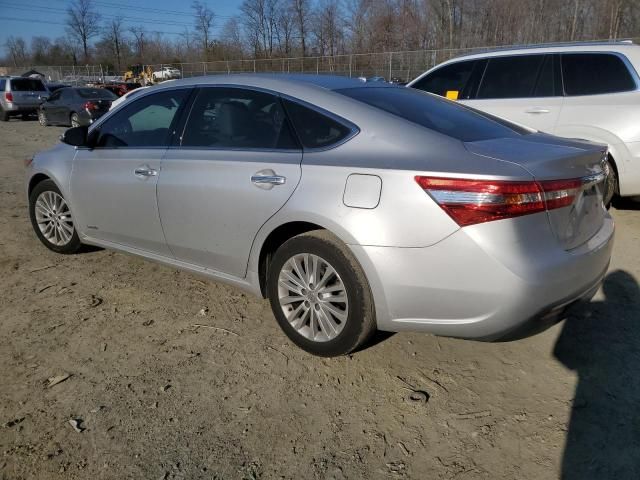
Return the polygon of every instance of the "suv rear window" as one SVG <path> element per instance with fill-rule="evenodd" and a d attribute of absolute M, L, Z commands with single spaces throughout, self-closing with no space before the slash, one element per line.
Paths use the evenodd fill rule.
<path fill-rule="evenodd" d="M 6 84 L 6 80 L 4 79 L 0 79 L 0 91 L 4 91 L 5 89 Z"/>
<path fill-rule="evenodd" d="M 10 84 L 12 91 L 47 91 L 42 81 L 38 79 L 24 78 L 20 78 L 18 79 L 11 79 Z"/>
<path fill-rule="evenodd" d="M 630 91 L 636 88 L 635 82 L 625 63 L 620 57 L 611 54 L 591 53 L 581 54 L 562 54 L 562 69 L 564 82 L 565 94 L 569 96 L 603 94 Z"/>
<path fill-rule="evenodd" d="M 496 138 L 513 137 L 528 133 L 528 131 L 508 122 L 448 100 L 410 88 L 402 87 L 363 87 L 337 90 L 337 92 L 415 123 L 429 129 L 464 142 L 478 141 Z"/>
<path fill-rule="evenodd" d="M 545 57 L 544 55 L 524 55 L 520 56 L 498 57 L 490 58 L 477 94 L 477 99 L 522 98 L 533 96 L 533 92 Z"/>

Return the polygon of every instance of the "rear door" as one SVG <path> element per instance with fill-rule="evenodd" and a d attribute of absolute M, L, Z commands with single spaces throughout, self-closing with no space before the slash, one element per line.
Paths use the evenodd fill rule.
<path fill-rule="evenodd" d="M 552 134 L 555 129 L 563 103 L 558 55 L 531 54 L 510 56 L 490 57 L 476 92 L 470 99 L 462 102 L 470 106 L 528 127 Z"/>
<path fill-rule="evenodd" d="M 162 171 L 158 185 L 158 206 L 167 243 L 178 260 L 239 277 L 245 276 L 251 245 L 260 227 L 283 206 L 295 189 L 300 178 L 302 153 L 295 139 L 279 97 L 267 92 L 242 88 L 218 87 L 205 87 L 198 92 L 178 144 L 168 149 L 162 163 Z"/>
<path fill-rule="evenodd" d="M 32 78 L 12 78 L 10 81 L 10 90 L 13 95 L 13 102 L 17 107 L 24 108 L 37 108 L 48 95 L 48 91 L 41 80 Z"/>

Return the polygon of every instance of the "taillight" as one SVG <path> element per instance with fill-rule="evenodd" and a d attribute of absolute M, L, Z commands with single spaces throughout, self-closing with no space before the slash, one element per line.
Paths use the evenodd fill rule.
<path fill-rule="evenodd" d="M 415 180 L 459 226 L 464 226 L 536 213 L 571 205 L 584 184 L 582 179 L 542 181 L 511 181 L 464 179 L 416 176 Z"/>
<path fill-rule="evenodd" d="M 88 111 L 92 110 L 96 110 L 98 109 L 98 105 L 96 103 L 89 101 L 88 101 L 82 106 Z"/>
<path fill-rule="evenodd" d="M 9 102 L 13 102 L 13 96 L 12 92 L 5 92 L 5 100 Z"/>

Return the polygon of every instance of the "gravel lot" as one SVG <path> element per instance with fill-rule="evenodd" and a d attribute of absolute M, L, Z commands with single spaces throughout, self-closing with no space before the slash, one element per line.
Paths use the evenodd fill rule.
<path fill-rule="evenodd" d="M 382 335 L 374 345 L 351 356 L 334 359 L 316 359 L 295 348 L 279 330 L 266 301 L 245 296 L 240 291 L 132 257 L 98 249 L 74 256 L 58 256 L 39 245 L 28 220 L 23 180 L 23 159 L 55 143 L 63 128 L 40 127 L 36 121 L 0 123 L 0 476 L 4 479 L 269 479 L 273 478 L 348 479 L 405 478 L 434 479 L 640 479 L 640 303 L 640 208 L 632 204 L 612 211 L 618 225 L 612 267 L 603 288 L 589 307 L 573 312 L 567 321 L 540 335 L 513 343 L 489 344 L 412 334 Z M 77 432 L 69 421 L 76 419 L 83 432 Z"/>

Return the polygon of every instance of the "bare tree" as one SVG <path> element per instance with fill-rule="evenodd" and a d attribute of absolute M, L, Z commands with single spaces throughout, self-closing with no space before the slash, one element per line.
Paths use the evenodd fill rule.
<path fill-rule="evenodd" d="M 26 65 L 27 61 L 27 50 L 25 40 L 21 37 L 15 37 L 11 36 L 7 39 L 5 44 L 11 58 L 12 63 L 15 67 L 20 66 Z"/>
<path fill-rule="evenodd" d="M 209 52 L 211 45 L 211 32 L 215 17 L 214 12 L 206 5 L 198 1 L 194 1 L 191 8 L 194 10 L 195 22 L 195 28 L 202 45 L 203 57 L 206 62 L 209 58 Z"/>
<path fill-rule="evenodd" d="M 145 32 L 144 28 L 140 27 L 131 27 L 129 30 L 134 37 L 135 41 L 135 49 L 137 54 L 138 62 L 140 63 L 144 63 L 145 43 Z"/>
<path fill-rule="evenodd" d="M 91 0 L 75 0 L 67 10 L 67 18 L 66 22 L 68 33 L 83 45 L 84 61 L 88 61 L 89 55 L 89 40 L 100 33 L 100 15 L 95 11 Z"/>
<path fill-rule="evenodd" d="M 122 55 L 122 44 L 124 37 L 123 17 L 118 16 L 111 20 L 104 31 L 103 38 L 109 44 L 116 61 L 115 63 L 117 71 L 120 72 L 122 67 L 121 63 Z"/>
<path fill-rule="evenodd" d="M 291 0 L 291 8 L 293 12 L 295 24 L 300 42 L 302 57 L 306 56 L 307 52 L 307 39 L 308 25 L 311 11 L 310 0 Z"/>

